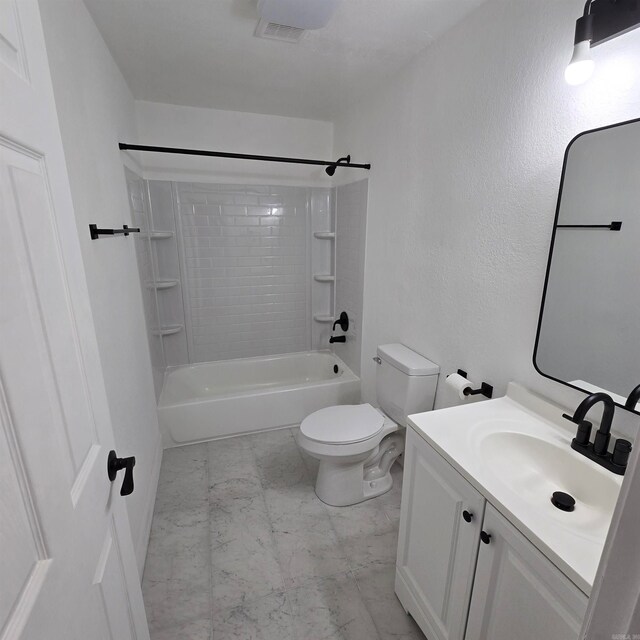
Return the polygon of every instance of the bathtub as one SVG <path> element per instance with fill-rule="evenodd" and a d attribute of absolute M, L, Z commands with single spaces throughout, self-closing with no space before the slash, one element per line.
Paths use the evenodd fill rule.
<path fill-rule="evenodd" d="M 230 360 L 175 367 L 167 369 L 158 405 L 158 413 L 164 446 L 169 447 L 235 435 L 299 424 L 308 414 L 326 406 L 358 403 L 360 398 L 360 379 L 333 353 L 320 351 Z"/>

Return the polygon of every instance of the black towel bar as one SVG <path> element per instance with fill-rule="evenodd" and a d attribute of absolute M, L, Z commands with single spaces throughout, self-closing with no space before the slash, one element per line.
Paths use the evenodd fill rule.
<path fill-rule="evenodd" d="M 89 226 L 91 238 L 93 240 L 99 239 L 98 238 L 103 235 L 122 235 L 127 236 L 131 233 L 139 233 L 141 228 L 132 228 L 127 225 L 123 225 L 123 229 L 118 229 L 98 228 L 96 224 L 90 224 Z"/>
<path fill-rule="evenodd" d="M 561 229 L 604 229 L 612 231 L 620 231 L 622 226 L 622 221 L 613 221 L 609 224 L 583 224 L 562 224 L 556 225 L 556 228 Z"/>

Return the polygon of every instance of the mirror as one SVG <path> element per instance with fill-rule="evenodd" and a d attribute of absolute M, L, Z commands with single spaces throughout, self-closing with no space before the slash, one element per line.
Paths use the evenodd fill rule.
<path fill-rule="evenodd" d="M 640 380 L 640 119 L 581 133 L 568 145 L 565 156 L 534 354 L 534 367 L 544 376 L 587 392 L 605 390 L 621 407 Z M 640 403 L 634 410 L 640 413 Z"/>

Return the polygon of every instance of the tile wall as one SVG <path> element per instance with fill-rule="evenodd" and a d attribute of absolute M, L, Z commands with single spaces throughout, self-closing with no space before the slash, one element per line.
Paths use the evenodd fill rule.
<path fill-rule="evenodd" d="M 189 320 L 187 333 L 191 363 L 302 351 L 310 349 L 310 319 L 309 202 L 311 188 L 175 183 L 183 253 L 184 303 Z"/>

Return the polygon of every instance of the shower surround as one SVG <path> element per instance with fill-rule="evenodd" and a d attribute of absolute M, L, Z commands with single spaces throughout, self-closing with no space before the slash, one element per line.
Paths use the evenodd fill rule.
<path fill-rule="evenodd" d="M 253 420 L 255 430 L 289 425 L 293 413 L 296 421 L 324 405 L 359 401 L 359 379 L 350 370 L 359 371 L 367 181 L 336 188 L 147 181 L 127 173 L 133 218 L 143 231 L 136 242 L 155 380 L 165 446 L 248 431 Z M 256 378 L 246 369 L 275 356 L 327 350 L 336 311 L 347 310 L 352 318 L 347 344 L 335 346 L 337 368 L 345 374 L 335 381 L 332 363 L 318 380 L 303 373 L 295 385 L 283 375 L 257 380 L 251 389 L 234 387 L 223 394 L 212 388 L 216 400 L 190 395 L 168 399 L 170 382 L 183 374 L 191 377 L 205 363 L 236 361 L 244 366 L 242 378 Z M 302 389 L 295 393 L 295 412 L 260 411 L 260 402 L 268 404 L 264 389 L 268 386 L 273 399 L 284 399 L 280 389 L 293 398 L 293 387 Z M 239 425 L 238 410 L 252 406 L 251 414 Z M 270 414 L 269 422 L 260 418 L 265 412 Z"/>

